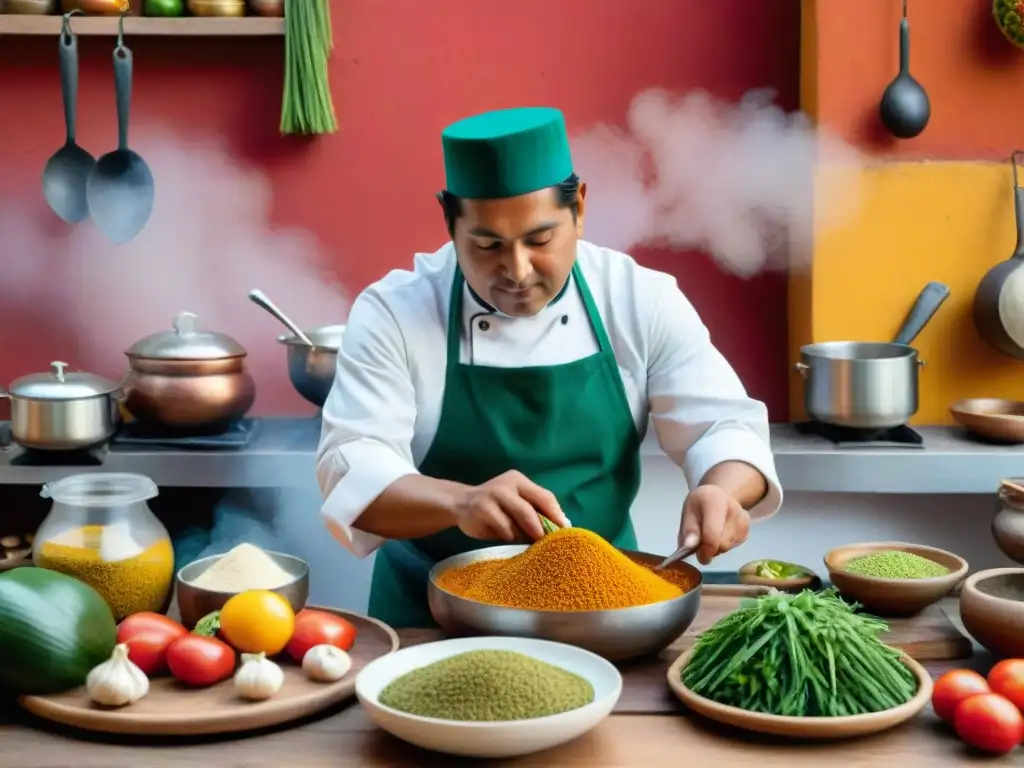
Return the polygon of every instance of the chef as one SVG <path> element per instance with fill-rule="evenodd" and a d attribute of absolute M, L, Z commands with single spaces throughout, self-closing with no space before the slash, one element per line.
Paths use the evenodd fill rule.
<path fill-rule="evenodd" d="M 681 468 L 690 489 L 681 514 L 679 544 L 699 542 L 698 559 L 703 563 L 747 540 L 750 521 L 767 518 L 779 508 L 782 496 L 770 451 L 766 407 L 750 397 L 672 277 L 640 266 L 629 256 L 583 241 L 586 187 L 575 175 L 563 115 L 552 108 L 518 108 L 479 114 L 449 125 L 441 134 L 447 186 L 438 196 L 451 241 L 432 254 L 417 254 L 411 271 L 395 270 L 362 292 L 353 303 L 338 360 L 336 379 L 324 409 L 316 472 L 325 501 L 321 511 L 333 536 L 360 558 L 376 551 L 369 614 L 398 627 L 434 625 L 427 604 L 427 571 L 442 559 L 471 549 L 543 536 L 538 512 L 559 526 L 581 526 L 622 548 L 637 548 L 629 512 L 641 482 L 640 446 L 650 421 L 663 451 Z"/>

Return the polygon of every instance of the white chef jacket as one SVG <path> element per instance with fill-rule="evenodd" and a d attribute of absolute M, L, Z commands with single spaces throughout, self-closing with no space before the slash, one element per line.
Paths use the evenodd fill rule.
<path fill-rule="evenodd" d="M 441 414 L 446 368 L 446 329 L 456 257 L 450 242 L 433 254 L 416 254 L 412 271 L 394 270 L 360 294 L 352 306 L 338 358 L 336 378 L 323 410 L 323 428 L 317 456 L 317 477 L 325 501 L 321 510 L 333 535 L 354 554 L 364 558 L 384 542 L 382 538 L 354 528 L 352 523 L 392 482 L 416 472 L 434 438 Z M 576 260 L 589 287 L 611 343 L 640 439 L 652 422 L 662 450 L 683 470 L 689 488 L 695 488 L 708 470 L 725 460 L 745 461 L 758 469 L 768 481 L 769 491 L 750 513 L 753 521 L 776 513 L 783 499 L 770 448 L 766 406 L 748 396 L 736 373 L 712 343 L 707 329 L 670 275 L 639 266 L 629 255 L 579 241 Z M 485 308 L 464 286 L 461 361 L 501 368 L 566 364 L 597 352 L 599 348 L 576 284 L 571 280 L 565 293 L 533 317 L 509 317 Z"/>

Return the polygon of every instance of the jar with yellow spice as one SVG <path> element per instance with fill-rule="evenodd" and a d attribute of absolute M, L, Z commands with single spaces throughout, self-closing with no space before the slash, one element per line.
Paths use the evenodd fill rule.
<path fill-rule="evenodd" d="M 40 495 L 53 500 L 53 506 L 36 533 L 33 548 L 33 561 L 36 566 L 64 573 L 92 586 L 108 603 L 117 621 L 140 611 L 162 611 L 167 607 L 174 571 L 173 547 L 167 530 L 149 508 L 147 501 L 158 496 L 157 486 L 151 479 L 142 475 L 119 473 L 95 473 L 70 476 L 44 486 Z"/>

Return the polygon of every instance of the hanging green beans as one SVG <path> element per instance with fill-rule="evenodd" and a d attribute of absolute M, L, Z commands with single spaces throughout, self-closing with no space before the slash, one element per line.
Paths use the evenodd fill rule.
<path fill-rule="evenodd" d="M 285 73 L 280 128 L 281 134 L 319 134 L 332 133 L 337 130 L 337 121 L 330 92 L 327 65 L 333 46 L 333 34 L 329 4 L 329 0 L 285 0 Z"/>
<path fill-rule="evenodd" d="M 901 652 L 882 643 L 878 636 L 889 628 L 881 620 L 857 613 L 831 589 L 818 593 L 806 590 L 797 595 L 775 594 L 744 601 L 739 610 L 725 617 L 701 635 L 682 674 L 682 682 L 695 693 L 718 702 L 754 712 L 790 716 L 839 716 L 863 714 L 893 708 L 911 699 L 917 691 L 917 678 L 900 660 Z"/>

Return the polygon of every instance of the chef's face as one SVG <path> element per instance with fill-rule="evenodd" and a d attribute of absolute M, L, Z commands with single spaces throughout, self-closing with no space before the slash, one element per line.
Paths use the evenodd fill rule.
<path fill-rule="evenodd" d="M 578 197 L 578 212 L 574 219 L 572 208 L 559 204 L 556 189 L 546 189 L 513 198 L 490 200 L 463 199 L 453 234 L 453 240 L 461 268 L 469 285 L 481 298 L 506 315 L 523 317 L 536 314 L 549 304 L 565 285 L 576 257 L 576 244 L 583 231 L 585 185 L 580 183 Z"/>

